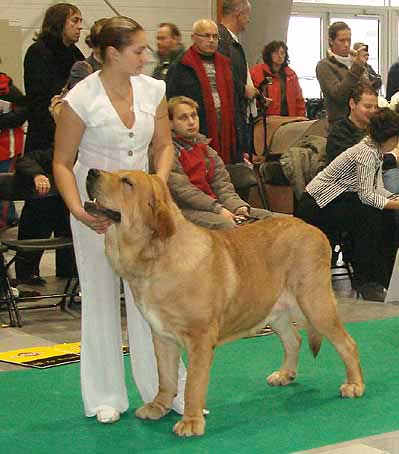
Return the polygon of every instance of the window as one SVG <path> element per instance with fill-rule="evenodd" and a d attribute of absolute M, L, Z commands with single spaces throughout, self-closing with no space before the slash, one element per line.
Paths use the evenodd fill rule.
<path fill-rule="evenodd" d="M 291 16 L 289 23 L 287 41 L 288 51 L 290 59 L 290 65 L 297 74 L 305 98 L 312 98 L 320 96 L 320 88 L 316 77 L 315 70 L 317 63 L 320 59 L 321 51 L 321 21 L 320 17 Z M 311 47 L 308 43 L 312 43 Z"/>

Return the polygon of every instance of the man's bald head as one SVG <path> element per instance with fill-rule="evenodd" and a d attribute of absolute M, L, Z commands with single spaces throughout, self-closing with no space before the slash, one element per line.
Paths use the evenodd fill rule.
<path fill-rule="evenodd" d="M 194 22 L 192 30 L 192 40 L 195 47 L 201 54 L 210 55 L 214 54 L 216 52 L 218 45 L 218 28 L 216 23 L 210 19 L 201 19 Z"/>

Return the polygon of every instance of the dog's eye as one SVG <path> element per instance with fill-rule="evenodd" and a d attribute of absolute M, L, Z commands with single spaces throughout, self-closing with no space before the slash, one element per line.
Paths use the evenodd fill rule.
<path fill-rule="evenodd" d="M 133 187 L 133 183 L 127 178 L 125 177 L 121 179 L 122 183 L 129 185 L 132 189 Z"/>

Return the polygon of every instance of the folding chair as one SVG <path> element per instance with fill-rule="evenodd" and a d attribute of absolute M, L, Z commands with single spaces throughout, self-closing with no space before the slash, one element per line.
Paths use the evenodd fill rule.
<path fill-rule="evenodd" d="M 15 261 L 17 255 L 32 252 L 55 250 L 64 249 L 73 247 L 72 238 L 58 237 L 53 238 L 24 240 L 9 240 L 5 239 L 0 241 L 0 254 L 4 257 L 4 253 L 11 251 L 15 253 L 14 257 L 7 263 L 5 261 L 0 274 L 0 305 L 5 302 L 10 318 L 10 326 L 22 327 L 20 310 L 50 307 L 59 307 L 67 311 L 77 295 L 79 283 L 77 278 L 73 277 L 68 278 L 63 293 L 57 293 L 43 294 L 36 296 L 28 296 L 24 297 L 18 296 L 13 292 L 10 282 L 9 268 Z M 12 173 L 2 173 L 0 176 L 0 200 L 10 200 L 14 201 L 29 200 L 35 198 L 35 194 L 27 188 L 23 181 L 16 175 Z M 55 298 L 61 298 L 59 302 L 47 305 L 43 304 L 21 308 L 17 305 L 22 302 Z"/>

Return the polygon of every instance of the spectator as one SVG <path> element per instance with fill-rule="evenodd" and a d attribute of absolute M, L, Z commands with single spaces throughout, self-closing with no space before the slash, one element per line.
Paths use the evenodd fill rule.
<path fill-rule="evenodd" d="M 316 75 L 325 99 L 329 123 L 331 124 L 339 118 L 348 116 L 349 112 L 349 108 L 348 103 L 351 91 L 356 87 L 364 76 L 364 71 L 368 53 L 362 48 L 356 51 L 350 49 L 351 43 L 351 31 L 348 25 L 343 22 L 335 22 L 330 25 L 328 30 L 329 42 L 330 47 L 325 58 L 318 62 L 316 69 Z"/>
<path fill-rule="evenodd" d="M 55 123 L 49 111 L 50 101 L 53 96 L 60 93 L 68 79 L 72 65 L 79 60 L 83 60 L 84 56 L 74 44 L 79 40 L 82 24 L 82 19 L 80 11 L 76 6 L 66 3 L 59 3 L 49 7 L 46 12 L 38 38 L 28 49 L 24 61 L 24 79 L 30 114 L 27 137 L 25 147 L 25 153 L 35 150 L 44 150 L 52 147 L 54 141 Z M 44 238 L 48 230 L 45 219 L 40 219 L 39 213 L 45 210 L 46 202 L 42 199 L 37 199 L 25 204 L 22 210 L 18 234 L 18 239 L 30 239 L 40 237 Z M 39 261 L 25 260 L 23 256 L 19 256 L 15 264 L 17 281 L 34 285 L 45 285 L 45 280 L 40 277 Z M 64 276 L 64 270 L 56 269 L 57 276 Z M 34 225 L 34 219 L 38 220 L 38 225 Z"/>
<path fill-rule="evenodd" d="M 328 162 L 332 161 L 340 154 L 347 149 L 360 142 L 367 134 L 367 129 L 372 114 L 376 112 L 378 108 L 378 96 L 376 92 L 370 85 L 360 84 L 353 90 L 349 100 L 349 105 L 350 111 L 349 116 L 338 119 L 331 127 L 327 139 L 326 151 Z"/>
<path fill-rule="evenodd" d="M 272 41 L 263 48 L 262 56 L 264 63 L 255 65 L 251 70 L 251 74 L 255 87 L 259 88 L 262 83 L 267 78 L 265 97 L 272 99 L 267 108 L 268 115 L 295 116 L 305 116 L 306 109 L 305 103 L 296 73 L 288 66 L 289 62 L 288 49 L 286 45 L 283 41 Z"/>
<path fill-rule="evenodd" d="M 167 95 L 168 99 L 175 96 L 186 96 L 195 100 L 199 106 L 198 110 L 200 125 L 200 132 L 211 139 L 211 145 L 218 153 L 226 164 L 242 161 L 242 157 L 236 147 L 236 132 L 234 114 L 234 94 L 230 60 L 217 51 L 217 45 L 219 37 L 216 23 L 208 19 L 202 19 L 194 22 L 192 35 L 193 45 L 183 54 L 182 58 L 170 67 L 167 78 Z"/>
<path fill-rule="evenodd" d="M 17 160 L 16 167 L 16 172 L 21 178 L 21 182 L 29 189 L 36 192 L 38 197 L 35 199 L 25 201 L 25 209 L 28 213 L 32 223 L 29 227 L 29 232 L 30 238 L 49 238 L 53 233 L 55 237 L 72 237 L 69 219 L 69 213 L 61 197 L 53 186 L 52 168 L 53 152 L 53 147 L 43 150 L 33 150 Z M 77 275 L 73 251 L 72 249 L 56 250 L 56 268 L 58 277 L 62 277 L 69 278 Z M 24 255 L 24 260 L 28 260 L 35 263 L 39 262 L 43 252 Z M 17 278 L 16 285 L 20 283 Z"/>
<path fill-rule="evenodd" d="M 209 141 L 205 136 L 199 134 L 198 104 L 190 98 L 180 96 L 169 99 L 168 109 L 176 156 L 175 162 L 168 180 L 168 184 L 174 199 L 183 212 L 184 216 L 196 224 L 213 229 L 225 229 L 234 228 L 238 222 L 249 215 L 260 219 L 273 215 L 269 211 L 250 207 L 235 191 L 223 162 L 216 152 L 208 145 Z"/>
<path fill-rule="evenodd" d="M 353 264 L 355 275 L 354 286 L 365 300 L 384 301 L 392 269 L 395 252 L 394 243 L 394 225 L 392 211 L 399 209 L 399 199 L 392 199 L 392 193 L 383 188 L 382 175 L 382 164 L 384 154 L 392 152 L 398 153 L 397 146 L 399 135 L 399 115 L 387 108 L 380 110 L 371 117 L 368 129 L 369 136 L 342 153 L 309 183 L 296 211 L 297 216 L 318 227 L 331 237 L 337 232 L 349 232 L 353 245 Z"/>
<path fill-rule="evenodd" d="M 387 80 L 387 87 L 386 98 L 389 102 L 390 101 L 393 95 L 399 91 L 399 61 L 394 62 L 389 69 Z"/>
<path fill-rule="evenodd" d="M 68 81 L 68 89 L 73 88 L 78 82 L 82 80 L 90 74 L 101 69 L 102 67 L 102 63 L 99 46 L 98 37 L 103 25 L 106 22 L 107 18 L 102 18 L 96 21 L 95 21 L 91 28 L 88 36 L 86 37 L 85 42 L 88 47 L 92 49 L 92 54 L 83 61 L 79 60 L 73 64 Z"/>
<path fill-rule="evenodd" d="M 368 62 L 369 58 L 368 47 L 367 45 L 361 42 L 357 42 L 353 45 L 353 49 L 356 51 L 360 49 L 361 48 L 367 48 L 367 53 L 365 67 L 366 73 L 372 87 L 378 92 L 380 89 L 382 85 L 382 79 L 380 75 L 376 73 L 376 72 Z"/>
<path fill-rule="evenodd" d="M 218 47 L 218 51 L 227 57 L 231 60 L 235 96 L 234 100 L 237 137 L 237 147 L 240 156 L 245 152 L 250 152 L 252 131 L 250 119 L 250 114 L 256 116 L 256 105 L 254 99 L 258 92 L 254 86 L 250 75 L 244 50 L 239 41 L 238 35 L 245 30 L 250 21 L 251 10 L 251 6 L 248 0 L 223 0 L 222 9 L 221 21 L 218 27 L 220 37 Z"/>
<path fill-rule="evenodd" d="M 53 145 L 54 139 L 55 125 L 48 109 L 52 97 L 60 93 L 69 78 L 71 68 L 76 61 L 84 59 L 83 53 L 74 45 L 79 39 L 82 26 L 82 19 L 80 11 L 76 6 L 66 3 L 59 3 L 48 7 L 39 34 L 35 42 L 28 48 L 24 61 L 24 76 L 25 88 L 30 110 L 30 115 L 25 148 L 25 153 L 33 149 L 45 149 Z"/>
<path fill-rule="evenodd" d="M 160 24 L 158 29 L 156 41 L 158 50 L 157 55 L 159 62 L 153 72 L 152 77 L 162 80 L 166 80 L 168 69 L 172 63 L 180 58 L 185 50 L 183 45 L 181 42 L 181 32 L 175 24 L 166 22 Z"/>
<path fill-rule="evenodd" d="M 0 172 L 11 172 L 15 170 L 15 165 L 16 159 L 23 153 L 24 133 L 22 126 L 28 117 L 28 111 L 26 105 L 26 98 L 21 92 L 13 83 L 12 79 L 6 73 L 0 73 Z M 0 229 L 14 226 L 18 224 L 18 216 L 13 201 L 0 201 Z"/>

